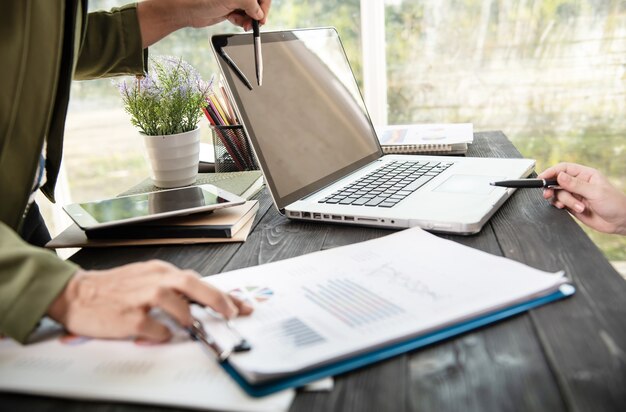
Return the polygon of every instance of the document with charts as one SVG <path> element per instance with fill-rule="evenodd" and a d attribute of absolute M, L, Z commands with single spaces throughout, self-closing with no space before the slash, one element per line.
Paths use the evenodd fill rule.
<path fill-rule="evenodd" d="M 495 256 L 438 237 L 417 228 L 395 233 L 378 239 L 336 248 L 264 265 L 229 272 L 207 278 L 209 282 L 252 303 L 256 309 L 251 316 L 238 318 L 234 321 L 237 329 L 252 345 L 252 351 L 232 354 L 228 363 L 248 382 L 254 384 L 282 378 L 373 351 L 380 348 L 488 314 L 556 292 L 561 288 L 572 288 L 563 273 L 548 273 L 505 258 Z M 219 342 L 229 346 L 232 339 L 222 323 L 205 319 L 207 328 Z"/>

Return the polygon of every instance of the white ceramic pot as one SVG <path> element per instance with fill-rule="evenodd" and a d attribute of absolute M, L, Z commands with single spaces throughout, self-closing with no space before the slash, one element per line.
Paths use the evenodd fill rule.
<path fill-rule="evenodd" d="M 162 188 L 170 188 L 190 185 L 196 182 L 198 171 L 200 144 L 200 128 L 198 127 L 192 131 L 171 135 L 153 136 L 143 135 L 147 158 L 151 167 L 151 177 L 155 186 Z"/>

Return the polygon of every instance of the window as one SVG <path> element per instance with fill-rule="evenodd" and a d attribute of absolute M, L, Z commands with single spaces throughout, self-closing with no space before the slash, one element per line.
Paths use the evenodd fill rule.
<path fill-rule="evenodd" d="M 425 122 L 473 122 L 475 131 L 502 130 L 525 156 L 536 158 L 538 171 L 559 161 L 575 161 L 602 169 L 621 189 L 626 189 L 626 7 L 624 2 L 604 2 L 577 0 L 383 0 L 274 0 L 266 30 L 297 27 L 334 26 L 338 30 L 375 122 L 395 124 Z M 74 83 L 66 131 L 65 164 L 68 185 L 59 187 L 59 202 L 88 200 L 118 194 L 149 176 L 141 141 L 121 107 L 121 101 L 111 80 Z M 208 35 L 215 32 L 240 31 L 226 22 L 210 28 L 181 30 L 152 47 L 150 53 L 180 56 L 194 65 L 206 80 L 217 70 L 208 45 Z M 611 259 L 626 260 L 626 238 L 589 233 Z M 128 2 L 119 0 L 91 0 L 90 9 L 108 9 Z M 206 130 L 203 139 L 210 141 Z"/>
<path fill-rule="evenodd" d="M 390 124 L 429 122 L 473 122 L 475 131 L 501 130 L 509 137 L 524 156 L 536 158 L 538 172 L 560 161 L 578 162 L 601 169 L 621 190 L 626 190 L 626 6 L 624 2 L 602 2 L 577 0 L 524 1 L 520 0 L 385 0 L 388 119 Z M 626 238 L 600 234 L 584 228 L 612 260 L 626 260 Z"/>

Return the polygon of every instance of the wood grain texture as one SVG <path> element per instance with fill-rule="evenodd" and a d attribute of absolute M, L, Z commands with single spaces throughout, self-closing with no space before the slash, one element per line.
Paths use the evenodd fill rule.
<path fill-rule="evenodd" d="M 626 410 L 626 319 L 626 283 L 612 267 L 597 248 L 566 212 L 552 207 L 542 198 L 538 190 L 519 191 L 492 221 L 500 244 L 506 256 L 538 268 L 552 271 L 563 270 L 574 281 L 577 288 L 577 294 L 566 301 L 534 310 L 531 315 L 539 336 L 563 391 L 568 405 L 585 410 Z"/>
<path fill-rule="evenodd" d="M 556 411 L 565 409 L 558 386 L 555 381 L 542 348 L 536 336 L 531 320 L 526 313 L 515 317 L 413 353 L 410 362 L 411 395 L 411 410 L 532 410 L 547 409 Z M 492 228 L 488 223 L 479 234 L 472 236 L 442 236 L 456 242 L 500 256 L 501 250 Z"/>
<path fill-rule="evenodd" d="M 530 315 L 540 341 L 568 408 L 584 410 L 626 410 L 626 317 L 626 284 L 598 249 L 567 212 L 552 207 L 542 198 L 540 190 L 525 189 L 517 191 L 491 220 L 499 244 L 505 256 L 544 270 L 553 271 L 563 270 L 575 283 L 578 293 L 566 301 L 532 310 Z M 491 145 L 508 157 L 514 156 L 519 152 L 506 140 L 491 133 L 489 141 L 497 140 L 502 143 Z"/>
<path fill-rule="evenodd" d="M 289 411 L 349 411 L 354 412 L 377 411 L 408 411 L 407 395 L 408 397 L 406 356 L 401 356 L 377 364 L 371 367 L 364 368 L 335 377 L 335 385 L 333 391 L 329 393 L 309 393 L 299 392 Z"/>

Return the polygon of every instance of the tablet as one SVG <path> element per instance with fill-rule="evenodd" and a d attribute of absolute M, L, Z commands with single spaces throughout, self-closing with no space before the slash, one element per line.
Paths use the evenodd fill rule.
<path fill-rule="evenodd" d="M 245 200 L 229 192 L 220 189 L 212 185 L 199 185 L 118 197 L 83 203 L 70 204 L 63 207 L 65 211 L 79 227 L 85 230 L 90 230 L 115 226 L 124 224 L 141 222 L 174 216 L 210 211 L 227 207 L 243 204 Z"/>

